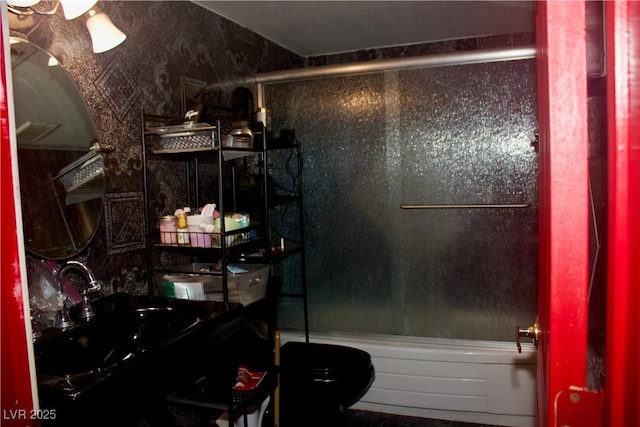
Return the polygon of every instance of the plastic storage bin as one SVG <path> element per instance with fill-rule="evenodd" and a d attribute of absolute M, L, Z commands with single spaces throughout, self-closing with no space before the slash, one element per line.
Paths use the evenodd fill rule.
<path fill-rule="evenodd" d="M 197 299 L 202 300 L 223 301 L 222 275 L 203 274 L 214 271 L 214 264 L 202 263 L 195 263 L 175 267 L 176 271 L 185 272 L 181 274 L 168 274 L 163 276 L 161 290 L 163 296 L 170 298 Z M 229 302 L 238 303 L 245 305 L 264 299 L 270 271 L 270 266 L 266 264 L 231 264 L 227 279 Z M 238 270 L 242 272 L 231 272 Z"/>

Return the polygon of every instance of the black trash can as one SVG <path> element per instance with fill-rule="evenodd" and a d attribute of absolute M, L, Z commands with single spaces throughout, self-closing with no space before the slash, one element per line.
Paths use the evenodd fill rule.
<path fill-rule="evenodd" d="M 326 344 L 289 342 L 282 346 L 280 369 L 281 423 L 282 427 L 310 426 L 338 426 L 343 424 L 346 409 L 355 403 L 367 392 L 376 375 L 370 356 L 367 352 L 350 347 Z"/>

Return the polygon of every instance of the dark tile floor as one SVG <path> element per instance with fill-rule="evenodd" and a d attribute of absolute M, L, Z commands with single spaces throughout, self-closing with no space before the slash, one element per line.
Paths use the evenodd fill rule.
<path fill-rule="evenodd" d="M 468 423 L 394 415 L 375 412 L 349 409 L 346 413 L 344 418 L 338 424 L 332 423 L 318 422 L 314 423 L 312 419 L 307 419 L 305 423 L 301 424 L 297 422 L 291 423 L 299 427 L 307 427 L 310 425 L 326 427 L 366 427 L 498 427 L 493 425 Z M 215 418 L 209 418 L 205 416 L 199 415 L 191 411 L 173 411 L 172 423 L 166 425 L 162 423 L 162 427 L 220 427 L 215 422 Z M 273 425 L 273 420 L 266 413 L 263 426 Z M 155 426 L 155 424 L 138 424 L 138 427 L 142 427 Z M 287 424 L 281 421 L 281 425 Z"/>
<path fill-rule="evenodd" d="M 347 413 L 344 427 L 496 427 L 491 425 L 465 423 L 441 420 L 428 419 L 415 417 L 409 417 L 379 413 L 375 412 L 356 410 L 348 410 Z"/>

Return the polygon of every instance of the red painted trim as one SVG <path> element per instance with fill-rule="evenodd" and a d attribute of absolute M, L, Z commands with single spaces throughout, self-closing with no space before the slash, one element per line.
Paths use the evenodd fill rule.
<path fill-rule="evenodd" d="M 10 128 L 9 121 L 7 89 L 7 76 L 5 70 L 5 50 L 4 38 L 0 50 L 0 163 L 0 181 L 1 189 L 0 200 L 2 209 L 1 270 L 0 302 L 1 316 L 1 401 L 2 409 L 0 424 L 4 427 L 18 426 L 22 427 L 31 425 L 30 417 L 33 406 L 30 375 L 30 369 L 27 348 L 28 344 L 26 334 L 19 252 L 15 211 L 14 186 L 9 132 Z M 4 35 L 3 23 L 0 21 L 0 29 Z"/>
<path fill-rule="evenodd" d="M 598 415 L 602 413 L 602 393 L 578 388 L 573 388 L 564 391 L 556 395 L 555 403 L 557 416 L 555 426 L 602 427 L 602 418 Z"/>
<path fill-rule="evenodd" d="M 608 276 L 605 390 L 605 426 L 640 426 L 640 371 L 638 367 L 640 357 L 640 156 L 640 1 L 606 1 L 607 31 L 608 106 L 609 142 L 608 258 Z"/>
<path fill-rule="evenodd" d="M 538 2 L 538 18 L 537 22 L 540 153 L 540 250 L 539 323 L 542 333 L 539 350 L 538 367 L 538 425 L 553 426 L 557 423 L 556 398 L 572 387 L 584 388 L 586 384 L 586 351 L 587 347 L 589 214 L 588 207 L 588 132 L 586 67 L 585 2 L 552 0 Z M 588 425 L 589 412 L 572 414 L 570 418 L 586 421 L 575 425 Z"/>

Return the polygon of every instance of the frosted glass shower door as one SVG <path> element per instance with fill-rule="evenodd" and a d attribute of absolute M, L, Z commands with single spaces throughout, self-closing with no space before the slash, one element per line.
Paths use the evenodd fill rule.
<path fill-rule="evenodd" d="M 536 313 L 537 281 L 537 153 L 531 142 L 536 131 L 536 84 L 534 60 L 517 61 L 388 72 L 361 76 L 337 77 L 301 82 L 271 84 L 266 87 L 266 98 L 276 127 L 295 128 L 303 147 L 307 251 L 310 330 L 513 341 L 514 325 L 528 322 Z M 401 209 L 404 204 L 465 204 L 470 203 L 524 204 L 529 207 L 485 209 Z M 280 319 L 294 319 L 296 305 L 282 302 Z"/>

